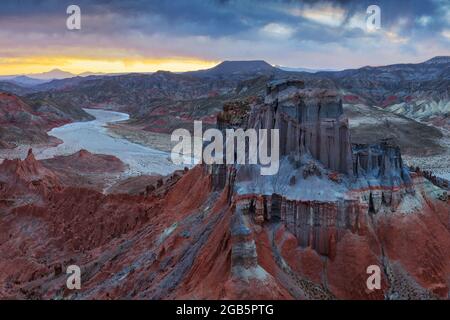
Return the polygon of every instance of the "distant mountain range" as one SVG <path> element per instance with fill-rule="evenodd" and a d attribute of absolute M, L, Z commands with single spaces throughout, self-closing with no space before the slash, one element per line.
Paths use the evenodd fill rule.
<path fill-rule="evenodd" d="M 7 82 L 21 86 L 27 87 L 31 87 L 37 85 L 50 81 L 51 80 L 43 80 L 35 78 L 32 78 L 28 76 L 24 75 L 19 75 L 21 76 L 0 76 L 0 81 L 4 81 Z"/>
<path fill-rule="evenodd" d="M 401 81 L 426 81 L 441 78 L 446 79 L 450 79 L 450 57 L 443 56 L 439 56 L 421 63 L 406 63 L 383 66 L 367 66 L 356 69 L 348 69 L 340 71 L 330 72 L 318 72 L 317 76 L 324 76 L 335 79 L 364 79 L 374 81 L 392 82 L 394 84 L 400 84 Z"/>
<path fill-rule="evenodd" d="M 27 87 L 31 87 L 35 86 L 55 80 L 69 79 L 76 77 L 101 76 L 106 76 L 111 74 L 104 73 L 84 72 L 78 75 L 65 71 L 58 69 L 53 69 L 47 72 L 22 75 L 12 75 L 0 76 L 0 81 L 5 81 L 22 86 Z"/>
<path fill-rule="evenodd" d="M 255 77 L 255 76 L 272 74 L 278 73 L 283 70 L 274 67 L 268 63 L 262 60 L 252 60 L 248 61 L 224 61 L 214 67 L 209 69 L 187 72 L 184 73 L 184 74 L 196 77 L 207 78 L 218 78 L 231 77 L 234 79 L 245 79 L 250 76 Z"/>
<path fill-rule="evenodd" d="M 184 77 L 191 77 L 199 79 L 219 80 L 232 82 L 245 80 L 261 76 L 266 76 L 278 78 L 291 77 L 312 80 L 329 79 L 339 87 L 346 89 L 364 89 L 370 83 L 369 87 L 382 87 L 394 89 L 400 88 L 413 90 L 420 82 L 439 80 L 448 80 L 450 76 L 450 57 L 440 56 L 421 63 L 413 64 L 398 64 L 376 67 L 368 66 L 356 69 L 348 69 L 340 71 L 328 71 L 303 68 L 291 68 L 271 65 L 263 60 L 239 61 L 225 61 L 210 69 L 178 73 L 163 71 L 152 73 L 111 74 L 87 72 L 77 75 L 57 69 L 37 74 L 6 76 L 0 76 L 0 90 L 2 90 L 1 82 L 7 82 L 26 87 L 32 87 L 31 91 L 43 91 L 71 87 L 80 83 L 94 80 L 103 81 L 121 79 L 136 79 L 136 81 L 143 81 L 156 75 L 172 75 L 171 78 Z M 405 82 L 409 82 L 410 88 L 404 88 Z M 383 91 L 378 93 L 383 96 Z M 371 94 L 377 93 L 372 90 Z"/>
<path fill-rule="evenodd" d="M 330 69 L 314 69 L 310 68 L 294 67 L 289 67 L 277 65 L 274 66 L 277 68 L 285 71 L 294 72 L 304 72 L 311 73 L 324 72 L 322 71 L 329 72 L 333 72 L 338 70 Z"/>
<path fill-rule="evenodd" d="M 52 80 L 57 79 L 62 79 L 69 78 L 77 76 L 72 73 L 55 68 L 49 71 L 40 73 L 36 73 L 19 75 L 14 75 L 0 76 L 0 80 L 8 80 L 26 85 L 30 85 L 39 84 L 43 82 Z"/>
<path fill-rule="evenodd" d="M 185 74 L 197 76 L 212 76 L 216 77 L 221 76 L 226 76 L 232 74 L 239 76 L 254 75 L 272 73 L 280 70 L 298 72 L 305 72 L 332 71 L 330 70 L 319 70 L 304 68 L 293 68 L 278 66 L 273 66 L 262 60 L 251 60 L 247 61 L 225 61 L 210 69 L 187 72 L 183 73 Z M 0 81 L 6 81 L 27 87 L 39 85 L 49 81 L 67 79 L 77 77 L 102 76 L 112 76 L 123 75 L 127 73 L 112 73 L 92 72 L 88 71 L 77 75 L 57 68 L 46 72 L 21 75 L 14 75 L 0 76 Z M 151 74 L 154 72 L 144 72 L 140 74 Z"/>
<path fill-rule="evenodd" d="M 224 61 L 214 67 L 209 69 L 178 73 L 195 76 L 211 77 L 230 76 L 228 75 L 241 76 L 251 75 L 253 76 L 261 74 L 276 73 L 282 71 L 290 72 L 313 73 L 321 73 L 336 78 L 351 76 L 357 74 L 361 74 L 361 71 L 377 71 L 381 72 L 390 71 L 399 71 L 406 68 L 419 65 L 424 65 L 426 69 L 432 68 L 440 65 L 450 63 L 450 57 L 446 56 L 437 56 L 423 63 L 415 64 L 397 64 L 385 66 L 375 67 L 368 66 L 356 69 L 346 69 L 341 71 L 330 69 L 317 69 L 298 67 L 290 67 L 278 65 L 273 66 L 263 60 Z M 19 75 L 0 76 L 0 81 L 6 81 L 18 84 L 24 86 L 34 86 L 54 80 L 59 80 L 77 77 L 102 76 L 117 76 L 127 74 L 125 73 L 112 73 L 92 72 L 88 71 L 77 75 L 57 68 L 47 72 Z M 154 72 L 143 72 L 139 74 L 151 74 Z M 410 76 L 416 78 L 418 74 L 415 73 Z M 427 74 L 423 75 L 419 70 L 419 75 L 427 76 Z"/>
<path fill-rule="evenodd" d="M 108 106 L 108 108 L 127 111 L 138 117 L 155 107 L 175 104 L 184 100 L 185 106 L 181 107 L 194 116 L 198 113 L 205 116 L 217 108 L 218 100 L 232 99 L 235 95 L 242 96 L 258 95 L 264 92 L 266 81 L 289 78 L 302 80 L 310 87 L 332 88 L 340 91 L 346 103 L 361 104 L 381 107 L 404 116 L 450 128 L 448 119 L 450 112 L 450 56 L 438 56 L 422 63 L 397 64 L 377 67 L 368 66 L 357 69 L 351 69 L 339 71 L 320 71 L 295 69 L 273 66 L 263 60 L 243 61 L 225 61 L 210 69 L 179 73 L 160 71 L 153 73 L 109 74 L 97 74 L 89 72 L 76 76 L 70 73 L 57 69 L 40 74 L 13 76 L 6 81 L 0 77 L 0 91 L 10 92 L 21 96 L 34 94 L 42 98 L 52 97 L 73 105 L 92 106 Z M 203 104 L 202 108 L 196 107 L 193 102 Z"/>
<path fill-rule="evenodd" d="M 450 57 L 436 57 L 422 63 L 414 64 L 402 64 L 335 71 L 304 72 L 284 70 L 261 60 L 253 61 L 225 61 L 210 69 L 181 73 L 164 71 L 113 75 L 88 73 L 63 79 L 43 80 L 47 76 L 69 76 L 64 71 L 56 70 L 44 74 L 38 79 L 26 75 L 13 77 L 6 81 L 0 81 L 0 91 L 11 93 L 19 97 L 2 96 L 7 105 L 19 105 L 21 100 L 33 110 L 18 108 L 17 115 L 3 124 L 4 132 L 0 131 L 0 141 L 12 141 L 17 144 L 28 141 L 35 137 L 45 141 L 45 133 L 51 123 L 63 123 L 87 117 L 82 108 L 99 108 L 126 112 L 131 115 L 130 125 L 145 131 L 168 133 L 177 128 L 191 129 L 194 119 L 200 119 L 208 126 L 214 126 L 216 117 L 225 103 L 236 100 L 259 99 L 264 96 L 268 81 L 287 79 L 296 79 L 304 81 L 307 88 L 325 88 L 339 91 L 346 108 L 364 120 L 364 125 L 358 126 L 354 136 L 366 139 L 365 133 L 375 136 L 389 130 L 403 149 L 418 152 L 418 144 L 434 150 L 439 147 L 432 143 L 440 136 L 437 129 L 430 134 L 425 132 L 429 126 L 412 121 L 405 123 L 406 117 L 442 128 L 450 128 Z M 40 134 L 30 129 L 30 133 L 21 138 L 21 130 L 36 116 L 43 117 L 42 125 L 38 127 Z M 431 141 L 425 142 L 417 138 L 418 131 Z M 372 129 L 368 128 L 375 116 L 380 120 Z M 396 121 L 388 120 L 387 114 Z"/>
<path fill-rule="evenodd" d="M 35 86 L 57 79 L 63 79 L 75 77 L 77 75 L 58 69 L 54 69 L 47 72 L 22 75 L 12 75 L 0 76 L 0 81 L 3 81 L 15 84 L 20 86 L 27 87 L 31 87 Z"/>
<path fill-rule="evenodd" d="M 70 78 L 76 76 L 75 74 L 65 71 L 58 69 L 53 69 L 49 71 L 41 73 L 29 74 L 28 76 L 35 79 L 46 80 L 61 79 Z"/>

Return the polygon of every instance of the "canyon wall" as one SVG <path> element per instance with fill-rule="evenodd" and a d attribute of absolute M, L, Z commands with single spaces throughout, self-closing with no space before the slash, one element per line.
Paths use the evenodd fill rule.
<path fill-rule="evenodd" d="M 343 114 L 342 102 L 335 91 L 323 89 L 304 89 L 303 81 L 296 81 L 292 80 L 272 83 L 268 85 L 267 94 L 263 105 L 253 108 L 248 120 L 248 127 L 256 129 L 278 129 L 280 136 L 280 156 L 290 155 L 299 156 L 308 153 L 321 162 L 329 169 L 352 175 L 352 159 L 349 135 L 348 119 Z"/>
<path fill-rule="evenodd" d="M 448 299 L 450 267 L 450 216 L 448 199 L 442 190 L 420 173 L 410 172 L 404 167 L 399 149 L 386 140 L 374 145 L 350 145 L 347 121 L 336 92 L 303 88 L 302 82 L 289 81 L 269 84 L 267 98 L 228 103 L 218 118 L 219 128 L 280 128 L 283 148 L 278 173 L 272 176 L 260 176 L 260 165 L 201 165 L 163 177 L 142 176 L 126 180 L 111 188 L 96 189 L 88 184 L 74 186 L 65 169 L 85 175 L 121 168 L 120 161 L 83 151 L 71 156 L 42 161 L 36 160 L 31 151 L 25 160 L 7 160 L 0 165 L 0 298 L 41 299 Z M 66 286 L 66 267 L 75 264 L 80 266 L 82 273 L 82 290 L 69 290 Z M 366 284 L 367 266 L 379 265 L 382 277 L 380 290 L 369 290 Z"/>
<path fill-rule="evenodd" d="M 252 101 L 245 109 L 250 111 L 245 114 L 239 104 L 228 106 L 218 119 L 219 129 L 237 128 L 240 120 L 242 128 L 267 129 L 280 129 L 280 165 L 278 173 L 272 177 L 260 176 L 256 165 L 214 165 L 206 167 L 216 191 L 226 188 L 232 191 L 228 198 L 234 215 L 230 228 L 238 240 L 232 243 L 232 267 L 241 272 L 235 276 L 242 278 L 261 267 L 264 271 L 268 266 L 261 254 L 261 245 L 265 248 L 267 244 L 259 243 L 262 229 L 273 234 L 272 246 L 275 254 L 277 250 L 276 232 L 281 226 L 286 230 L 282 238 L 293 236 L 295 240 L 288 250 L 278 253 L 278 265 L 288 269 L 283 271 L 293 275 L 286 258 L 294 264 L 300 263 L 291 257 L 299 250 L 311 250 L 332 263 L 344 258 L 353 243 L 344 248 L 342 244 L 356 238 L 367 242 L 367 246 L 362 249 L 366 258 L 361 257 L 361 265 L 368 259 L 372 264 L 387 265 L 389 258 L 384 256 L 384 249 L 376 233 L 378 223 L 389 217 L 396 220 L 399 215 L 416 213 L 427 210 L 423 191 L 415 184 L 419 177 L 403 164 L 400 149 L 387 140 L 371 145 L 351 144 L 347 118 L 344 113 L 339 95 L 335 91 L 319 89 L 305 89 L 303 82 L 288 80 L 268 84 L 265 101 Z M 329 296 L 329 292 L 323 288 L 299 280 L 302 285 L 297 298 L 313 298 Z M 399 289 L 395 294 L 407 295 L 410 289 Z M 384 298 L 383 294 L 369 293 L 374 298 Z M 360 294 L 367 297 L 362 284 L 357 285 L 362 288 Z M 365 270 L 358 270 L 359 275 L 363 278 Z M 385 280 L 393 285 L 394 278 Z"/>
<path fill-rule="evenodd" d="M 214 165 L 209 168 L 215 187 L 219 189 L 224 187 L 230 173 L 236 176 L 234 188 L 239 190 L 240 195 L 250 194 L 257 189 L 266 196 L 272 195 L 267 189 L 279 189 L 278 195 L 287 200 L 337 202 L 344 212 L 348 202 L 361 200 L 370 212 L 377 213 L 383 205 L 394 211 L 400 202 L 403 195 L 407 193 L 414 193 L 409 170 L 403 164 L 399 148 L 390 144 L 387 140 L 375 145 L 351 145 L 347 118 L 343 112 L 341 99 L 335 91 L 320 89 L 305 89 L 302 81 L 287 80 L 270 83 L 267 87 L 267 95 L 264 102 L 255 101 L 246 105 L 238 104 L 228 104 L 218 118 L 219 129 L 240 127 L 258 129 L 278 129 L 280 138 L 280 168 L 276 178 L 281 185 L 280 180 L 287 180 L 291 190 L 289 194 L 274 182 L 274 178 L 258 177 L 257 171 L 248 166 L 236 166 L 235 172 L 225 165 Z M 326 195 L 316 198 L 302 199 L 302 188 L 308 188 L 307 180 L 311 176 L 316 177 L 332 189 L 341 189 L 340 194 L 329 199 Z M 251 188 L 243 184 L 249 181 L 259 181 Z M 309 188 L 314 188 L 314 184 L 309 184 Z M 267 185 L 273 185 L 273 188 L 268 188 Z"/>

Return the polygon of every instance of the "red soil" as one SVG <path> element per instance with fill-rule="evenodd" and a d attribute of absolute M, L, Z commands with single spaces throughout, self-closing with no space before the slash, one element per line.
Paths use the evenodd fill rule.
<path fill-rule="evenodd" d="M 448 293 L 448 276 L 450 272 L 450 230 L 448 204 L 428 199 L 421 212 L 382 214 L 360 219 L 354 230 L 347 230 L 339 241 L 329 237 L 331 251 L 329 256 L 320 255 L 311 248 L 300 248 L 294 235 L 284 228 L 247 218 L 251 233 L 242 241 L 255 241 L 257 255 L 256 262 L 266 275 L 262 278 L 241 279 L 233 274 L 231 258 L 234 240 L 230 228 L 234 212 L 227 187 L 221 193 L 212 191 L 211 178 L 201 166 L 162 180 L 161 185 L 141 195 L 117 194 L 106 195 L 89 188 L 67 186 L 57 173 L 45 166 L 30 153 L 25 161 L 9 160 L 0 165 L 0 298 L 53 298 L 108 299 L 128 298 L 141 299 L 183 298 L 214 299 L 280 299 L 307 298 L 314 288 L 320 288 L 329 297 L 344 299 L 383 299 L 395 284 L 390 277 L 401 269 L 410 276 L 402 283 L 410 287 L 417 285 L 439 298 L 446 298 Z M 64 165 L 70 165 L 80 171 L 101 170 L 99 161 L 120 165 L 115 159 L 81 152 L 61 160 Z M 68 290 L 65 285 L 67 277 L 65 270 L 71 264 L 80 265 L 82 272 L 82 289 L 77 291 Z M 380 265 L 382 272 L 382 290 L 369 291 L 366 286 L 367 275 L 366 268 L 370 265 Z M 279 262 L 281 256 L 294 275 L 306 283 L 298 284 L 288 276 Z"/>

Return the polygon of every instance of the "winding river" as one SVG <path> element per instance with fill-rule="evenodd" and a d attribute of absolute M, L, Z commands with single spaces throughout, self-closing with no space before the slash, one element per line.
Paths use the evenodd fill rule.
<path fill-rule="evenodd" d="M 134 176 L 144 174 L 158 174 L 165 175 L 184 167 L 175 165 L 171 162 L 169 153 L 157 150 L 131 142 L 123 138 L 114 135 L 107 130 L 107 124 L 126 120 L 128 120 L 130 115 L 123 113 L 103 110 L 89 109 L 83 109 L 88 113 L 95 117 L 95 120 L 84 122 L 76 122 L 52 129 L 48 134 L 57 138 L 64 142 L 58 146 L 37 150 L 37 159 L 46 159 L 61 155 L 70 155 L 82 149 L 87 150 L 92 153 L 112 155 L 120 159 L 128 166 L 128 170 L 127 174 Z"/>

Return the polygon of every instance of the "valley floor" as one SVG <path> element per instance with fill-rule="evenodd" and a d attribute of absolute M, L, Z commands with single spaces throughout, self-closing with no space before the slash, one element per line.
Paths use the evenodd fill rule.
<path fill-rule="evenodd" d="M 130 141 L 144 146 L 153 148 L 158 150 L 167 152 L 171 152 L 172 149 L 176 142 L 171 142 L 171 136 L 170 134 L 147 131 L 137 128 L 133 126 L 122 123 L 123 124 L 109 124 L 108 127 L 110 134 L 117 137 L 126 139 Z"/>
<path fill-rule="evenodd" d="M 85 122 L 74 122 L 51 130 L 48 134 L 59 139 L 62 143 L 55 145 L 22 145 L 14 149 L 0 149 L 0 159 L 12 159 L 17 158 L 24 159 L 27 155 L 29 148 L 33 148 L 33 152 L 37 159 L 50 159 L 56 156 L 67 156 L 77 152 L 83 149 L 93 153 L 103 154 L 115 156 L 121 160 L 126 164 L 127 168 L 126 175 L 132 176 L 160 174 L 166 175 L 183 168 L 185 166 L 178 166 L 172 163 L 167 148 L 155 148 L 135 143 L 129 139 L 125 139 L 107 129 L 109 123 L 122 121 L 128 119 L 128 115 L 121 113 L 110 111 L 85 109 L 85 111 L 94 116 L 96 120 Z"/>
<path fill-rule="evenodd" d="M 119 157 L 129 166 L 125 175 L 152 174 L 168 174 L 176 169 L 162 168 L 162 163 L 170 162 L 170 152 L 178 142 L 172 142 L 170 134 L 144 130 L 138 126 L 131 125 L 126 122 L 119 121 L 128 119 L 123 114 L 107 111 L 85 109 L 89 113 L 93 112 L 98 119 L 88 122 L 73 123 L 53 130 L 59 141 L 67 139 L 67 131 L 71 131 L 68 138 L 73 140 L 68 148 L 68 143 L 54 144 L 20 145 L 14 149 L 0 149 L 0 163 L 5 159 L 26 158 L 29 148 L 33 148 L 33 152 L 37 159 L 46 159 L 58 155 L 71 155 L 81 149 L 86 149 L 94 153 L 109 154 Z M 430 151 L 430 145 L 425 143 L 422 155 L 417 148 L 402 148 L 402 156 L 407 165 L 419 167 L 423 170 L 430 171 L 436 175 L 445 179 L 450 179 L 450 132 L 442 128 L 443 138 L 433 140 L 433 152 Z M 347 113 L 351 116 L 350 123 L 355 139 L 369 139 L 360 135 L 361 128 L 365 132 L 373 126 L 378 126 L 389 120 L 393 124 L 401 120 L 397 127 L 407 127 L 412 120 L 401 119 L 397 116 L 391 115 L 395 119 L 385 118 L 387 113 L 364 106 L 353 106 L 345 105 Z M 151 161 L 150 167 L 159 167 L 149 171 L 141 170 L 143 166 L 148 167 L 149 163 L 142 162 L 142 157 L 151 159 L 155 157 L 154 153 L 158 154 L 157 161 Z M 128 157 L 124 156 L 120 150 L 115 150 L 114 145 L 120 145 L 120 149 L 127 149 L 126 152 L 133 154 Z M 155 150 L 152 154 L 139 156 L 144 149 Z M 96 142 L 92 149 L 92 144 L 98 137 L 103 138 Z M 104 144 L 107 139 L 112 145 Z M 129 150 L 130 145 L 136 150 Z M 79 126 L 74 130 L 69 128 Z M 101 145 L 101 150 L 95 147 Z M 411 141 L 407 139 L 406 145 Z M 57 135 L 60 130 L 62 135 Z M 85 134 L 85 128 L 89 134 Z M 372 119 L 370 123 L 368 116 Z M 76 131 L 76 135 L 71 134 Z"/>
<path fill-rule="evenodd" d="M 445 150 L 443 153 L 435 155 L 430 155 L 421 157 L 417 156 L 404 155 L 403 158 L 408 165 L 417 166 L 424 170 L 433 172 L 437 176 L 445 179 L 450 180 L 450 132 L 443 129 L 442 130 L 444 136 L 439 141 L 441 145 Z"/>

